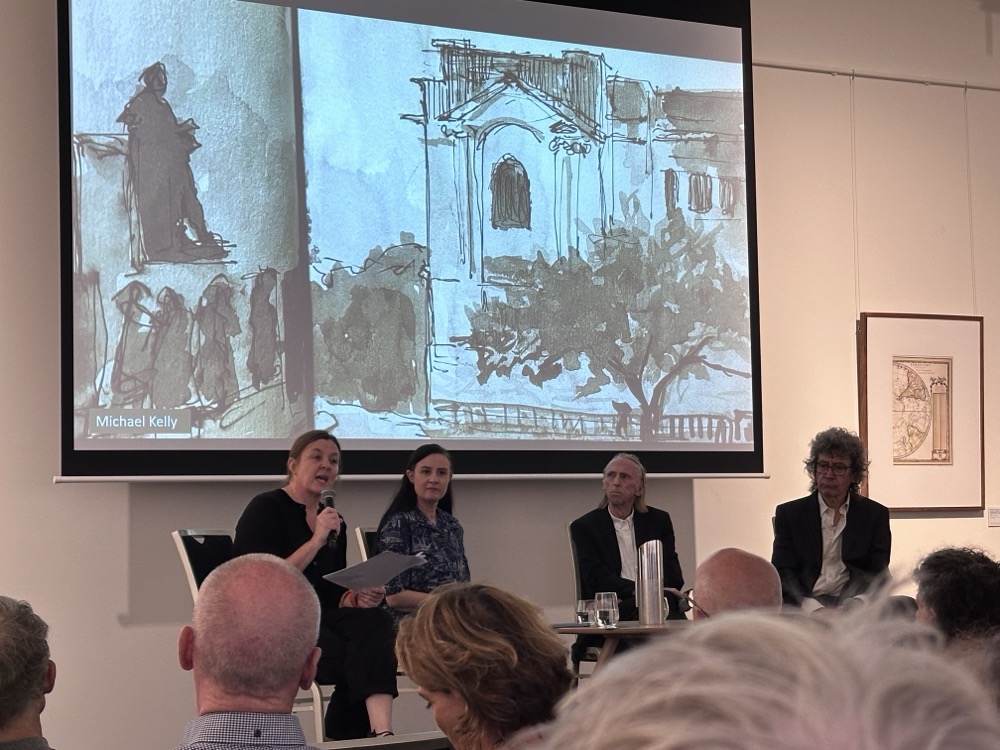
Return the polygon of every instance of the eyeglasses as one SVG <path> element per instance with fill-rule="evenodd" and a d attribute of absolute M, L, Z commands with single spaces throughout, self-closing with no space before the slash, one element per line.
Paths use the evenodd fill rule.
<path fill-rule="evenodd" d="M 844 464 L 833 464 L 824 461 L 814 464 L 814 471 L 817 475 L 826 473 L 827 471 L 832 472 L 834 476 L 844 476 L 851 469 L 850 465 Z"/>
<path fill-rule="evenodd" d="M 709 614 L 699 605 L 696 602 L 692 596 L 693 588 L 683 591 L 679 591 L 675 589 L 667 589 L 678 596 L 678 611 L 683 614 L 694 609 L 701 611 L 703 617 L 708 618 Z"/>

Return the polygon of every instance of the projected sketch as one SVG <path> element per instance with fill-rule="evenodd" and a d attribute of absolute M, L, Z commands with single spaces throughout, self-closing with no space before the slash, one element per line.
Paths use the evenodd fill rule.
<path fill-rule="evenodd" d="M 546 449 L 622 446 L 643 450 L 752 449 L 751 265 L 747 223 L 742 47 L 739 29 L 718 28 L 727 61 L 513 36 L 231 0 L 74 0 L 72 39 L 74 438 L 81 449 L 154 446 L 158 439 L 270 440 L 274 449 L 308 426 L 331 427 L 364 451 L 386 439 L 464 439 L 460 449 L 492 447 L 495 440 L 544 441 Z"/>
<path fill-rule="evenodd" d="M 251 385 L 257 390 L 276 378 L 280 371 L 280 345 L 278 311 L 274 301 L 278 282 L 277 273 L 272 267 L 253 274 L 250 301 L 249 324 L 251 336 L 249 352 L 247 358 L 246 365 L 251 377 Z"/>
<path fill-rule="evenodd" d="M 145 285 L 137 281 L 132 281 L 112 298 L 121 316 L 121 326 L 111 374 L 112 405 L 142 405 L 147 398 L 154 371 L 152 353 L 152 314 L 147 305 L 151 296 L 150 291 Z"/>
<path fill-rule="evenodd" d="M 737 66 L 664 57 L 610 49 L 565 49 L 565 45 L 440 29 L 302 12 L 304 138 L 313 244 L 314 322 L 317 329 L 317 414 L 334 415 L 347 434 L 668 442 L 742 443 L 752 438 L 747 239 L 745 226 L 743 108 Z M 392 48 L 392 63 L 377 51 Z"/>
<path fill-rule="evenodd" d="M 116 120 L 126 126 L 128 133 L 128 171 L 138 210 L 141 243 L 146 261 L 187 261 L 224 258 L 227 253 L 221 238 L 209 232 L 190 164 L 190 154 L 201 146 L 194 135 L 198 127 L 192 119 L 178 120 L 165 96 L 168 81 L 166 66 L 161 62 L 157 62 L 144 69 L 140 77 L 142 88 L 129 101 Z M 188 228 L 195 234 L 194 238 L 189 237 Z"/>
<path fill-rule="evenodd" d="M 289 19 L 288 9 L 230 2 L 156 2 L 141 9 L 143 13 L 158 5 L 162 23 L 154 29 L 129 19 L 140 11 L 127 3 L 105 3 L 106 16 L 80 14 L 93 24 L 75 29 L 73 67 L 79 89 L 74 96 L 74 401 L 77 439 L 202 438 L 289 437 L 308 419 L 307 368 L 286 365 L 287 352 L 301 353 L 309 324 L 286 310 L 286 297 L 308 296 L 298 232 L 290 42 L 276 30 Z M 221 52 L 203 39 L 227 37 L 238 26 L 252 38 Z"/>

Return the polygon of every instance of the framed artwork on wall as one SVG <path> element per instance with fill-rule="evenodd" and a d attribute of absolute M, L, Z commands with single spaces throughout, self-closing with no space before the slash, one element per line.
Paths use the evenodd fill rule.
<path fill-rule="evenodd" d="M 983 378 L 983 317 L 894 313 L 862 313 L 858 324 L 860 436 L 867 446 L 871 463 L 866 493 L 891 509 L 912 511 L 979 510 L 985 508 Z"/>

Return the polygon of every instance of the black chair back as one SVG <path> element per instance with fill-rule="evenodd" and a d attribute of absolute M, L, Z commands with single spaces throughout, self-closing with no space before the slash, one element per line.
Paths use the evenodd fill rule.
<path fill-rule="evenodd" d="M 207 536 L 200 538 L 192 536 L 183 537 L 183 543 L 191 563 L 196 582 L 199 588 L 210 573 L 218 566 L 233 558 L 233 541 L 227 534 L 225 536 Z"/>
<path fill-rule="evenodd" d="M 212 531 L 188 529 L 171 532 L 186 572 L 193 599 L 197 599 L 197 591 L 210 573 L 217 567 L 232 558 L 234 549 L 232 537 L 228 531 Z"/>

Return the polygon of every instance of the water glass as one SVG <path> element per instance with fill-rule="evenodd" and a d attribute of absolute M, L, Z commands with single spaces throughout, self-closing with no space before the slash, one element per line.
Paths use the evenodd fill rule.
<path fill-rule="evenodd" d="M 593 615 L 595 608 L 595 600 L 591 599 L 582 599 L 577 601 L 576 608 L 576 622 L 580 625 L 591 625 Z"/>
<path fill-rule="evenodd" d="M 616 627 L 619 617 L 617 596 L 615 592 L 601 592 L 596 594 L 595 607 L 596 605 L 596 618 L 598 626 L 602 628 L 612 628 Z"/>

